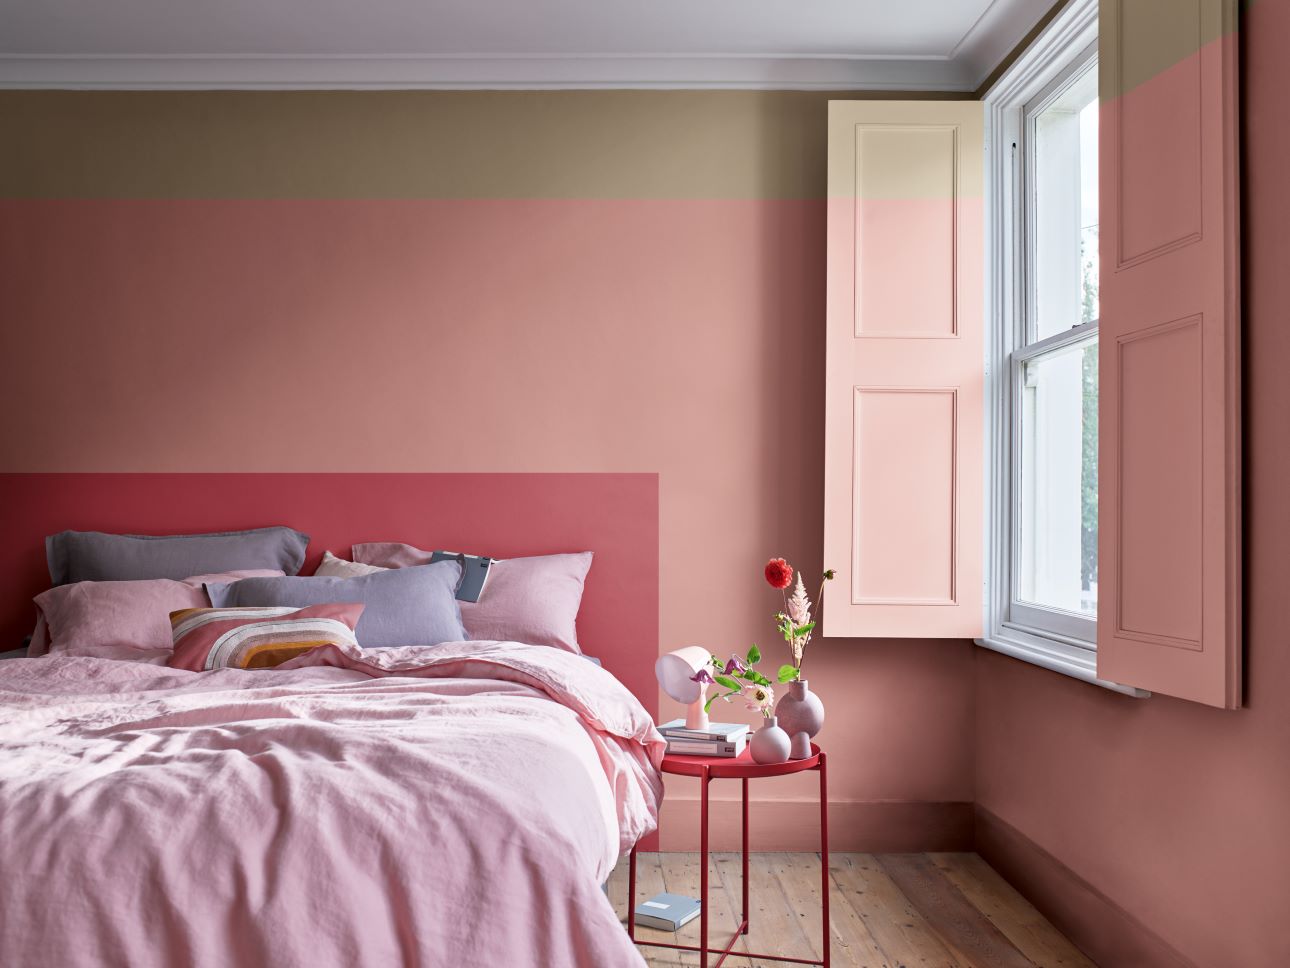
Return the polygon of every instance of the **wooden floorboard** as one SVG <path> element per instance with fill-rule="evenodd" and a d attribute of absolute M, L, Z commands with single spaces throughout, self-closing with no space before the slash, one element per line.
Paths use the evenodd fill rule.
<path fill-rule="evenodd" d="M 1093 962 L 1060 933 L 1019 893 L 978 855 L 969 853 L 937 853 L 928 855 L 948 880 L 956 886 L 972 904 L 996 925 L 1022 953 L 1035 964 L 1060 968 L 1095 968 Z"/>
<path fill-rule="evenodd" d="M 875 856 L 866 854 L 843 855 L 841 864 L 835 866 L 835 881 L 847 902 L 855 908 L 879 946 L 891 960 L 903 968 L 960 968 L 959 964 L 941 939 L 882 868 Z"/>
<path fill-rule="evenodd" d="M 850 968 L 1097 968 L 977 855 L 957 853 L 872 855 L 833 853 L 830 865 L 830 955 L 834 966 Z M 819 856 L 811 853 L 754 853 L 751 863 L 750 934 L 736 943 L 735 951 L 754 951 L 820 958 L 821 909 Z M 697 897 L 700 880 L 697 853 L 642 854 L 638 856 L 637 903 L 663 890 Z M 740 857 L 735 853 L 713 854 L 709 872 L 712 912 L 709 945 L 724 945 L 733 931 L 742 904 Z M 696 954 L 641 947 L 650 968 L 691 968 L 699 962 Z M 639 939 L 698 944 L 699 926 L 697 919 L 675 934 L 638 927 Z M 610 897 L 621 919 L 626 922 L 627 867 L 624 859 L 610 878 Z M 736 968 L 773 968 L 778 962 L 731 956 L 725 964 Z"/>
<path fill-rule="evenodd" d="M 880 865 L 943 942 L 957 961 L 968 968 L 1033 968 L 1033 963 L 980 911 L 969 902 L 963 893 L 941 873 L 940 869 L 923 854 L 897 854 L 877 858 Z"/>

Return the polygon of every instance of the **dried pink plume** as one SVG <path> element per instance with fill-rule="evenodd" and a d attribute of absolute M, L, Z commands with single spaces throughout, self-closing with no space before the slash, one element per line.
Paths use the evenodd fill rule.
<path fill-rule="evenodd" d="M 812 605 L 807 595 L 801 576 L 800 571 L 796 578 L 796 582 L 793 593 L 787 603 L 787 613 L 795 625 L 800 626 L 809 623 Z"/>

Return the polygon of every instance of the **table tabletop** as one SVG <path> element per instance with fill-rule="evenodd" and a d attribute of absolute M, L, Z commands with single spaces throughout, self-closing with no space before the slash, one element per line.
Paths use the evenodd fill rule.
<path fill-rule="evenodd" d="M 724 757 L 671 754 L 665 755 L 661 768 L 664 773 L 697 777 L 703 775 L 705 767 L 710 778 L 753 778 L 785 775 L 817 769 L 820 763 L 821 751 L 817 744 L 811 743 L 812 755 L 804 759 L 775 764 L 759 764 L 752 759 L 750 749 L 746 748 L 738 757 Z"/>

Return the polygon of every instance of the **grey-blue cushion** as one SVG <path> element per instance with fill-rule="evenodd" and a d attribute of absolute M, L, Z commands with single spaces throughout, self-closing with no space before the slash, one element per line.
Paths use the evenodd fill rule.
<path fill-rule="evenodd" d="M 250 578 L 228 583 L 209 583 L 205 586 L 213 607 L 284 606 L 299 608 L 318 604 L 360 602 L 366 606 L 355 630 L 358 643 L 367 649 L 413 645 L 430 645 L 467 639 L 455 594 L 461 567 L 457 561 L 449 560 L 427 565 L 387 571 L 351 578 L 317 577 L 280 577 Z"/>
<path fill-rule="evenodd" d="M 46 537 L 47 561 L 53 586 L 83 581 L 107 581 L 163 579 L 182 580 L 191 576 L 254 569 L 280 570 L 288 575 L 298 574 L 310 536 L 287 527 L 278 526 L 231 532 L 158 536 L 68 531 Z"/>

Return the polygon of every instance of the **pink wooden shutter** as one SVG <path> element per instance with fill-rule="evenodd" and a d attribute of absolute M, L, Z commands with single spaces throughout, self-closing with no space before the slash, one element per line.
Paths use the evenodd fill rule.
<path fill-rule="evenodd" d="M 1100 447 L 1098 675 L 1107 679 L 1224 708 L 1241 704 L 1239 327 L 1236 0 L 1102 0 L 1100 17 L 1101 157 Z"/>
<path fill-rule="evenodd" d="M 832 636 L 972 637 L 981 634 L 983 369 L 982 204 L 983 107 L 979 102 L 830 101 L 827 313 L 825 566 L 838 570 L 824 613 L 824 633 Z"/>

